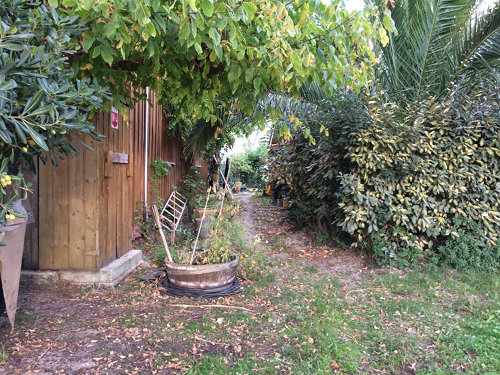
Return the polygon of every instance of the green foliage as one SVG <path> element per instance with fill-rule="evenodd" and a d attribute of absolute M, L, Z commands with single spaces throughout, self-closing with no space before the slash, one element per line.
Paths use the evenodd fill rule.
<path fill-rule="evenodd" d="M 227 262 L 231 261 L 243 251 L 247 246 L 242 235 L 243 229 L 242 225 L 234 220 L 233 218 L 241 208 L 237 201 L 230 201 L 225 204 L 220 217 L 218 217 L 213 225 L 210 233 L 207 239 L 209 246 L 199 260 L 201 264 L 214 264 Z"/>
<path fill-rule="evenodd" d="M 151 191 L 153 194 L 153 204 L 159 206 L 163 206 L 166 197 L 162 197 L 160 189 L 162 184 L 163 178 L 167 177 L 172 166 L 172 164 L 157 157 L 157 158 L 151 160 L 150 165 L 152 173 L 149 176 L 149 180 L 151 183 Z"/>
<path fill-rule="evenodd" d="M 484 233 L 476 222 L 458 217 L 455 219 L 453 230 L 458 235 L 449 237 L 444 245 L 437 248 L 437 255 L 439 263 L 447 266 L 451 266 L 461 271 L 481 270 L 484 271 L 496 271 L 500 266 L 500 243 L 493 245 L 486 243 Z"/>
<path fill-rule="evenodd" d="M 1 161 L 0 170 L 0 225 L 5 226 L 8 220 L 12 220 L 16 217 L 24 217 L 20 213 L 16 212 L 12 207 L 13 204 L 19 197 L 26 198 L 30 185 L 25 182 L 22 174 L 14 175 L 8 173 L 7 166 L 10 159 L 5 159 Z M 0 241 L 0 245 L 1 247 L 4 243 Z"/>
<path fill-rule="evenodd" d="M 236 154 L 231 157 L 231 172 L 233 181 L 240 181 L 248 187 L 262 187 L 263 181 L 262 182 L 261 170 L 267 157 L 268 152 L 266 144 L 260 144 L 255 150 L 248 150 L 242 153 Z"/>
<path fill-rule="evenodd" d="M 361 101 L 356 95 L 340 95 L 330 98 L 315 85 L 304 87 L 302 92 L 303 98 L 300 102 L 284 98 L 276 101 L 275 108 L 283 113 L 283 120 L 291 124 L 296 121 L 300 124 L 294 130 L 290 139 L 270 152 L 268 169 L 266 173 L 266 180 L 277 185 L 285 184 L 289 187 L 288 197 L 291 203 L 290 210 L 291 216 L 296 222 L 313 227 L 318 230 L 331 235 L 339 230 L 335 222 L 341 213 L 338 206 L 342 199 L 337 193 L 340 187 L 338 176 L 343 173 L 349 173 L 350 163 L 345 157 L 348 141 L 348 134 L 368 120 Z M 303 136 L 305 129 L 314 142 Z M 279 122 L 275 126 L 282 127 Z"/>
<path fill-rule="evenodd" d="M 205 203 L 207 203 L 207 204 L 207 208 L 216 208 L 219 203 L 220 199 L 220 195 L 218 195 L 210 194 L 208 201 L 208 203 L 206 200 L 206 192 L 205 194 L 201 194 L 194 197 L 193 202 L 192 200 L 193 207 L 198 208 L 203 208 L 205 207 Z"/>
<path fill-rule="evenodd" d="M 312 90 L 295 112 L 304 116 L 301 122 L 308 121 L 315 144 L 302 137 L 294 137 L 274 151 L 269 173 L 275 182 L 289 185 L 290 190 L 291 214 L 299 223 L 306 223 L 331 234 L 337 225 L 353 237 L 354 241 L 374 252 L 381 263 L 397 266 L 408 266 L 428 257 L 463 268 L 458 262 L 469 262 L 468 268 L 481 267 L 489 270 L 494 266 L 500 229 L 499 160 L 500 152 L 498 87 L 486 92 L 478 91 L 469 96 L 454 91 L 444 98 L 418 101 L 401 110 L 395 103 L 385 103 L 380 95 L 369 96 L 363 101 L 354 96 L 324 99 Z M 457 221 L 461 217 L 466 217 L 476 223 L 479 229 L 475 232 L 463 222 Z M 461 249 L 451 250 L 459 241 L 456 237 L 468 239 Z M 466 236 L 471 232 L 478 241 L 473 245 Z M 473 259 L 477 252 L 482 252 L 485 258 L 480 260 Z M 321 136 L 321 129 L 330 133 L 329 137 Z M 296 133 L 303 131 L 298 125 Z M 469 251 L 472 259 L 467 259 Z M 446 242 L 446 246 L 438 250 Z"/>
<path fill-rule="evenodd" d="M 500 197 L 499 166 L 500 146 L 498 136 L 500 132 L 499 107 L 496 89 L 491 93 L 476 92 L 473 97 L 463 96 L 453 92 L 442 101 L 431 99 L 418 102 L 401 111 L 393 104 L 381 104 L 376 97 L 369 98 L 367 109 L 371 119 L 359 129 L 351 133 L 347 156 L 352 164 L 351 171 L 341 176 L 339 194 L 344 201 L 340 204 L 344 215 L 339 224 L 360 241 L 375 237 L 375 245 L 392 260 L 401 263 L 403 258 L 410 263 L 424 252 L 434 251 L 439 243 L 450 236 L 463 236 L 471 230 L 466 223 L 457 219 L 464 216 L 478 225 L 474 235 L 480 237 L 476 243 L 482 251 L 491 252 L 498 242 L 500 231 Z M 458 241 L 450 241 L 445 252 Z M 471 260 L 471 265 L 478 262 Z"/>
<path fill-rule="evenodd" d="M 184 0 L 166 3 L 159 0 L 107 0 L 101 1 L 49 0 L 62 12 L 79 17 L 88 26 L 81 36 L 73 42 L 80 51 L 73 61 L 82 77 L 89 76 L 105 82 L 113 81 L 113 100 L 123 103 L 129 99 L 130 83 L 134 87 L 149 86 L 160 95 L 162 102 L 175 111 L 174 120 L 181 119 L 196 122 L 199 118 L 214 124 L 217 120 L 216 109 L 222 101 L 238 97 L 234 110 L 252 114 L 258 100 L 270 89 L 297 93 L 303 82 L 314 80 L 322 81 L 327 89 L 332 90 L 345 84 L 356 89 L 368 81 L 376 57 L 369 42 L 378 36 L 377 29 L 382 25 L 373 6 L 363 14 L 351 14 L 336 1 L 329 5 L 310 0 L 291 1 L 269 0 L 254 2 L 242 2 L 235 0 L 209 0 L 201 2 Z"/>
<path fill-rule="evenodd" d="M 206 193 L 206 184 L 204 183 L 202 174 L 196 166 L 192 166 L 189 171 L 182 180 L 181 194 L 182 194 L 187 198 L 188 202 L 194 203 L 194 200 L 197 195 L 202 195 Z"/>
<path fill-rule="evenodd" d="M 388 36 L 390 43 L 384 47 L 380 46 L 383 63 L 377 74 L 393 101 L 404 104 L 414 100 L 428 97 L 445 95 L 447 90 L 454 84 L 459 84 L 462 90 L 468 92 L 482 84 L 484 78 L 499 82 L 498 68 L 500 67 L 500 3 L 493 4 L 486 10 L 478 11 L 477 7 L 480 1 L 470 0 L 466 1 L 446 0 L 400 0 L 395 2 L 391 16 L 397 31 L 389 31 Z M 378 0 L 377 3 L 384 7 L 384 0 Z"/>
<path fill-rule="evenodd" d="M 154 176 L 161 177 L 167 177 L 172 166 L 170 162 L 162 160 L 158 157 L 151 161 L 150 166 L 152 168 L 153 174 Z"/>
<path fill-rule="evenodd" d="M 19 0 L 6 0 L 0 6 L 0 66 L 0 140 L 2 144 L 0 151 L 0 159 L 9 158 L 12 164 L 20 165 L 23 160 L 30 166 L 34 156 L 42 156 L 42 160 L 47 159 L 43 152 L 48 152 L 53 163 L 57 165 L 55 157 L 63 158 L 81 150 L 74 144 L 79 141 L 84 147 L 88 147 L 76 135 L 86 134 L 99 138 L 88 118 L 90 109 L 100 107 L 102 98 L 106 95 L 105 90 L 87 81 L 73 80 L 74 71 L 67 66 L 67 57 L 74 52 L 69 40 L 79 34 L 78 29 L 82 26 L 75 17 L 63 17 L 53 9 L 49 9 L 42 5 L 31 5 Z"/>
<path fill-rule="evenodd" d="M 1 167 L 0 172 L 4 178 L 9 177 L 13 184 L 7 189 L 4 183 L 0 191 L 0 223 L 5 226 L 5 215 L 20 215 L 11 210 L 11 205 L 18 196 L 27 192 L 21 171 L 34 170 L 34 158 L 39 156 L 44 163 L 49 157 L 53 164 L 57 165 L 56 158 L 64 159 L 65 155 L 71 155 L 81 151 L 77 145 L 90 148 L 81 138 L 86 134 L 96 139 L 100 139 L 88 118 L 91 109 L 100 107 L 102 99 L 106 97 L 106 90 L 88 81 L 74 80 L 74 72 L 67 64 L 68 56 L 73 53 L 71 39 L 79 35 L 81 26 L 76 17 L 62 16 L 54 9 L 20 0 L 5 0 L 0 5 L 0 155 Z"/>
<path fill-rule="evenodd" d="M 9 355 L 4 345 L 3 344 L 0 353 L 0 364 L 1 364 L 8 361 Z"/>

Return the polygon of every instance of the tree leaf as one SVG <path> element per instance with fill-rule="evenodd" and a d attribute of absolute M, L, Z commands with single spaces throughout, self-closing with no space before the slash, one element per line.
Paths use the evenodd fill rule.
<path fill-rule="evenodd" d="M 24 48 L 23 44 L 19 43 L 7 42 L 2 42 L 4 43 L 0 43 L 0 50 L 1 48 L 13 51 L 22 51 Z"/>
<path fill-rule="evenodd" d="M 90 51 L 89 50 L 92 46 L 95 40 L 96 39 L 92 37 L 88 37 L 84 39 L 83 46 L 82 46 L 84 51 L 86 52 Z"/>
<path fill-rule="evenodd" d="M 220 34 L 219 33 L 214 27 L 210 28 L 209 33 L 210 36 L 213 41 L 215 46 L 219 45 L 221 40 Z"/>
<path fill-rule="evenodd" d="M 207 17 L 211 17 L 213 16 L 214 8 L 212 1 L 213 0 L 203 0 L 201 6 L 203 12 Z"/>
<path fill-rule="evenodd" d="M 248 17 L 250 21 L 254 19 L 256 11 L 257 11 L 257 6 L 252 2 L 243 2 L 243 6 L 248 15 Z"/>
<path fill-rule="evenodd" d="M 196 0 L 186 0 L 189 5 L 190 6 L 192 10 L 196 12 L 197 10 L 196 4 Z"/>

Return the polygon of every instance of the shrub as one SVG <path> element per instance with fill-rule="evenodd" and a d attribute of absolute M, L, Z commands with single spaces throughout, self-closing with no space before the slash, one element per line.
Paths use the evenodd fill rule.
<path fill-rule="evenodd" d="M 358 240 L 372 242 L 379 254 L 383 253 L 401 258 L 401 252 L 408 261 L 424 253 L 428 254 L 442 244 L 447 243 L 440 253 L 452 255 L 451 247 L 459 244 L 458 238 L 467 239 L 468 243 L 463 245 L 473 253 L 484 251 L 488 252 L 496 246 L 500 232 L 500 139 L 499 105 L 497 95 L 498 90 L 494 90 L 489 94 L 478 92 L 472 97 L 461 96 L 453 92 L 443 100 L 437 101 L 430 99 L 412 105 L 404 111 L 400 111 L 395 105 L 382 103 L 375 98 L 370 98 L 367 105 L 370 121 L 358 131 L 353 131 L 349 136 L 348 157 L 353 164 L 352 171 L 341 176 L 339 194 L 344 201 L 340 204 L 344 216 L 339 222 L 343 229 L 354 235 Z M 475 246 L 468 238 L 471 229 L 459 217 L 465 217 L 474 222 L 477 227 L 473 234 Z M 465 248 L 457 249 L 457 259 L 466 257 Z M 380 241 L 391 246 L 378 246 Z"/>
<path fill-rule="evenodd" d="M 458 234 L 449 237 L 444 245 L 437 247 L 437 261 L 444 265 L 451 266 L 461 271 L 481 270 L 488 271 L 493 271 L 499 268 L 500 264 L 500 244 L 492 245 L 486 242 L 484 233 L 476 222 L 460 217 L 456 217 L 453 230 Z"/>
<path fill-rule="evenodd" d="M 200 171 L 197 166 L 192 166 L 187 174 L 182 179 L 180 192 L 187 198 L 189 204 L 193 204 L 194 200 L 197 195 L 202 195 L 206 193 L 205 182 L 203 181 L 203 177 Z"/>
<path fill-rule="evenodd" d="M 44 163 L 48 160 L 57 165 L 56 159 L 61 159 L 79 152 L 82 146 L 91 149 L 84 141 L 86 135 L 98 140 L 100 139 L 89 119 L 91 110 L 102 107 L 102 99 L 108 99 L 107 90 L 96 83 L 74 79 L 75 72 L 68 64 L 68 57 L 77 52 L 73 49 L 78 47 L 70 40 L 82 34 L 82 26 L 76 17 L 63 17 L 52 7 L 45 5 L 45 2 L 29 2 L 21 0 L 3 0 L 0 4 L 0 113 L 0 162 L 8 160 L 8 164 L 2 163 L 0 173 L 3 178 L 15 179 L 24 185 L 22 172 L 34 171 L 34 161 L 38 156 Z M 5 226 L 7 217 L 22 216 L 12 210 L 12 204 L 19 193 L 12 190 L 4 190 L 4 184 L 0 189 L 0 224 Z"/>
<path fill-rule="evenodd" d="M 314 120 L 306 124 L 317 143 L 313 144 L 299 134 L 304 131 L 298 125 L 295 136 L 272 154 L 269 174 L 278 183 L 286 183 L 290 187 L 291 213 L 296 219 L 331 233 L 337 225 L 354 238 L 354 242 L 373 252 L 384 265 L 408 266 L 428 257 L 461 269 L 470 268 L 492 269 L 498 262 L 498 237 L 500 233 L 500 106 L 497 95 L 498 87 L 485 92 L 477 91 L 470 97 L 452 91 L 444 98 L 423 100 L 402 108 L 392 103 L 385 103 L 379 95 L 360 99 L 354 96 L 343 96 L 328 99 L 323 106 L 316 106 Z M 331 135 L 327 138 L 320 133 L 325 128 Z"/>
<path fill-rule="evenodd" d="M 254 150 L 246 150 L 245 152 L 233 155 L 231 165 L 232 181 L 240 181 L 248 187 L 262 187 L 263 183 L 261 173 L 261 169 L 267 156 L 267 144 L 260 144 L 258 148 Z"/>
<path fill-rule="evenodd" d="M 326 100 L 320 100 L 321 104 L 309 104 L 305 110 L 298 108 L 294 111 L 295 115 L 286 120 L 294 122 L 298 112 L 304 112 L 300 118 L 301 126 L 296 126 L 291 139 L 271 152 L 269 157 L 270 163 L 265 177 L 273 184 L 288 186 L 287 196 L 290 202 L 290 216 L 299 223 L 305 223 L 323 232 L 331 235 L 336 232 L 338 228 L 335 221 L 341 213 L 338 204 L 342 199 L 337 193 L 340 187 L 338 176 L 342 173 L 348 173 L 350 169 L 350 161 L 345 158 L 350 133 L 366 121 L 366 114 L 363 109 L 362 102 L 357 96 L 351 95 L 339 96 Z M 316 142 L 311 144 L 303 135 L 306 129 Z M 323 135 L 326 130 L 331 136 Z"/>

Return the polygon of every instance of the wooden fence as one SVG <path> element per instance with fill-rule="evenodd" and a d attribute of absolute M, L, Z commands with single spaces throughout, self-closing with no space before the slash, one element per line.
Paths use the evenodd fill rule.
<path fill-rule="evenodd" d="M 133 237 L 134 210 L 145 207 L 145 179 L 148 185 L 147 202 L 149 206 L 154 198 L 147 172 L 151 176 L 150 161 L 156 158 L 174 163 L 169 175 L 163 179 L 159 190 L 162 198 L 167 199 L 173 187 L 179 186 L 181 180 L 193 163 L 183 157 L 182 143 L 165 135 L 166 121 L 161 108 L 151 94 L 153 106 L 140 102 L 127 110 L 128 123 L 120 116 L 117 130 L 111 127 L 111 116 L 107 113 L 100 113 L 94 118 L 95 129 L 106 137 L 101 143 L 86 137 L 84 141 L 95 150 L 91 151 L 82 148 L 82 153 L 58 162 L 59 166 L 39 164 L 38 182 L 31 200 L 36 222 L 30 225 L 25 247 L 24 267 L 34 269 L 59 269 L 96 270 L 124 254 L 131 249 Z M 198 159 L 195 164 L 203 164 L 203 172 L 206 176 L 206 166 Z M 149 116 L 149 126 L 146 130 L 146 110 Z"/>

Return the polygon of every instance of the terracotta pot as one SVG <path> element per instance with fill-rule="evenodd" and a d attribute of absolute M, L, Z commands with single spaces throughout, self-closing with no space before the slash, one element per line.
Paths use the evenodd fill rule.
<path fill-rule="evenodd" d="M 14 328 L 15 315 L 16 313 L 20 278 L 24 245 L 24 241 L 27 222 L 26 219 L 17 218 L 9 223 L 6 227 L 0 227 L 0 241 L 6 243 L 6 246 L 0 246 L 0 270 L 2 289 L 8 317 L 12 331 Z M 22 211 L 18 209 L 15 211 Z"/>
<path fill-rule="evenodd" d="M 239 261 L 239 257 L 234 260 L 229 262 L 217 264 L 195 265 L 178 264 L 170 262 L 166 262 L 166 269 L 169 280 L 170 283 L 178 287 L 191 288 L 213 288 L 214 291 L 227 285 L 233 282 L 236 276 L 236 272 Z"/>

